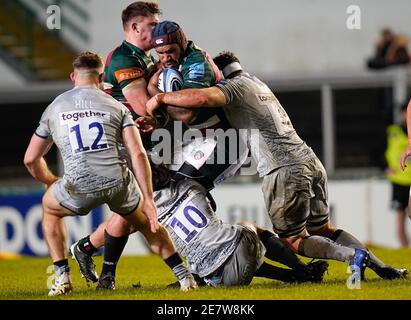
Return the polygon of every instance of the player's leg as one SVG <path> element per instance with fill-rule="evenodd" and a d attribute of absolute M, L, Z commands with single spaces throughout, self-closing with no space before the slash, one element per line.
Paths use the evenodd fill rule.
<path fill-rule="evenodd" d="M 67 241 L 67 234 L 64 222 L 63 217 L 75 215 L 74 213 L 61 206 L 54 196 L 54 191 L 59 182 L 59 180 L 49 188 L 43 197 L 42 203 L 43 209 L 43 214 L 42 225 L 44 237 L 48 247 L 55 269 L 55 281 L 50 290 L 48 295 L 51 296 L 63 295 L 72 291 L 72 287 L 66 249 Z"/>
<path fill-rule="evenodd" d="M 87 283 L 92 282 L 98 282 L 98 275 L 95 269 L 95 265 L 92 257 L 95 252 L 104 245 L 104 232 L 109 221 L 105 221 L 99 225 L 97 229 L 91 234 L 87 236 L 72 244 L 69 251 L 72 257 L 77 263 L 79 267 L 82 277 L 86 279 Z"/>
<path fill-rule="evenodd" d="M 354 250 L 354 254 L 352 258 L 349 262 L 350 267 L 353 274 L 353 278 L 357 278 L 362 276 L 369 261 L 369 251 L 361 246 L 345 246 L 344 244 L 336 242 L 325 234 L 311 233 L 312 230 L 319 230 L 329 225 L 329 214 L 328 193 L 327 189 L 328 181 L 326 172 L 321 162 L 317 158 L 309 163 L 311 170 L 314 174 L 313 176 L 312 189 L 313 196 L 310 200 L 310 213 L 307 222 L 307 227 L 308 231 L 311 235 L 320 236 L 333 240 L 333 243 L 339 244 L 346 249 L 350 248 Z"/>
<path fill-rule="evenodd" d="M 401 245 L 403 248 L 407 248 L 409 243 L 408 236 L 406 231 L 407 215 L 405 211 L 405 209 L 398 209 L 397 212 L 397 232 Z"/>
<path fill-rule="evenodd" d="M 287 269 L 274 266 L 266 262 L 263 262 L 255 272 L 254 275 L 256 277 L 269 278 L 267 279 L 278 280 L 283 282 L 292 283 L 297 282 L 299 281 L 294 272 L 292 269 Z"/>
<path fill-rule="evenodd" d="M 405 186 L 394 184 L 392 184 L 393 188 L 392 202 L 391 207 L 397 212 L 396 218 L 397 230 L 397 234 L 402 247 L 408 247 L 409 241 L 406 230 L 406 220 L 407 215 L 406 212 L 407 211 L 410 188 L 409 186 Z"/>
<path fill-rule="evenodd" d="M 115 274 L 115 268 L 127 242 L 128 234 L 134 232 L 134 230 L 126 220 L 119 215 L 114 214 L 106 221 L 102 222 L 94 232 L 75 243 L 69 248 L 73 259 L 78 263 L 82 275 L 86 280 L 88 282 L 98 282 L 98 275 L 95 269 L 95 265 L 92 256 L 98 249 L 104 246 L 105 234 L 107 231 L 109 239 L 108 241 L 109 247 L 104 250 L 105 254 L 104 259 L 107 263 L 103 263 L 103 269 L 102 274 L 105 274 L 109 272 Z"/>
<path fill-rule="evenodd" d="M 141 208 L 143 203 L 140 199 L 137 183 L 130 171 L 130 183 L 114 196 L 110 200 L 108 204 L 112 211 L 119 213 L 132 227 L 130 231 L 140 231 L 146 239 L 152 251 L 161 257 L 170 268 L 180 282 L 181 286 L 181 290 L 188 290 L 195 289 L 197 285 L 193 277 L 184 264 L 181 258 L 177 252 L 168 232 L 164 227 L 160 226 L 159 230 L 155 233 L 152 232 L 147 218 L 143 213 Z M 106 231 L 105 236 L 105 251 L 107 251 L 107 242 L 111 240 L 110 236 Z M 121 230 L 124 233 L 126 229 Z M 102 281 L 103 274 L 100 279 Z M 106 227 L 110 230 L 108 226 Z"/>
<path fill-rule="evenodd" d="M 268 259 L 281 263 L 295 270 L 305 272 L 306 270 L 306 264 L 298 258 L 288 245 L 286 245 L 279 239 L 277 235 L 270 231 L 265 229 L 263 229 L 252 223 L 244 221 L 238 223 L 250 229 L 255 231 L 266 250 L 265 255 Z"/>
<path fill-rule="evenodd" d="M 238 223 L 256 232 L 260 240 L 263 244 L 266 250 L 264 256 L 273 261 L 279 262 L 293 269 L 292 271 L 285 269 L 280 270 L 270 264 L 264 263 L 257 271 L 255 275 L 269 278 L 274 275 L 273 279 L 281 280 L 287 282 L 298 281 L 302 282 L 307 281 L 319 282 L 322 281 L 324 273 L 328 268 L 328 263 L 325 261 L 318 261 L 309 263 L 308 265 L 298 258 L 298 256 L 292 251 L 290 247 L 282 242 L 277 235 L 270 231 L 262 228 L 250 222 L 243 221 Z M 288 270 L 285 272 L 282 270 Z"/>
<path fill-rule="evenodd" d="M 156 254 L 160 256 L 172 271 L 180 283 L 180 289 L 184 291 L 195 289 L 197 288 L 196 282 L 187 268 L 184 264 L 173 243 L 167 230 L 162 225 L 155 234 L 151 230 L 149 222 L 145 215 L 143 214 L 140 206 L 142 203 L 141 201 L 138 207 L 132 214 L 123 217 L 134 227 L 144 235 L 152 251 Z"/>
<path fill-rule="evenodd" d="M 240 238 L 234 251 L 224 263 L 217 270 L 203 278 L 208 285 L 215 287 L 224 286 L 247 285 L 251 283 L 257 269 L 263 264 L 264 252 L 264 248 L 258 238 L 256 232 L 242 226 L 238 226 L 241 233 Z M 277 273 L 272 275 L 282 276 Z M 289 277 L 284 276 L 284 279 L 288 279 Z"/>
<path fill-rule="evenodd" d="M 99 250 L 104 244 L 104 232 L 106 229 L 106 227 L 109 222 L 110 219 L 101 223 L 94 232 L 79 240 L 74 244 L 73 243 L 72 248 L 76 247 L 75 248 L 83 253 L 89 255 L 87 256 L 91 256 Z"/>
<path fill-rule="evenodd" d="M 312 186 L 318 178 L 318 173 L 315 167 L 316 163 L 313 161 L 306 164 L 280 168 L 265 177 L 263 181 L 263 191 L 267 208 L 275 231 L 282 240 L 295 252 L 307 257 L 325 259 L 331 259 L 346 262 L 350 262 L 354 259 L 355 253 L 355 249 L 342 246 L 327 238 L 319 236 L 310 236 L 306 230 L 306 224 L 310 214 L 311 199 L 315 196 Z M 324 218 L 322 224 L 328 220 Z"/>
<path fill-rule="evenodd" d="M 404 268 L 395 268 L 386 264 L 377 257 L 373 252 L 369 250 L 354 236 L 350 233 L 344 230 L 340 229 L 334 229 L 329 222 L 325 225 L 317 228 L 311 228 L 309 233 L 327 237 L 339 244 L 346 247 L 367 249 L 369 254 L 369 260 L 368 267 L 378 274 L 381 278 L 386 279 L 390 279 L 406 278 L 408 274 L 408 270 Z"/>
<path fill-rule="evenodd" d="M 97 289 L 115 289 L 115 280 L 117 264 L 127 243 L 129 235 L 131 230 L 131 226 L 125 218 L 115 213 L 110 218 L 103 231 L 104 243 L 104 249 L 102 269 L 100 276 L 100 280 Z M 99 241 L 101 241 L 99 234 Z"/>
<path fill-rule="evenodd" d="M 313 191 L 315 195 L 311 200 L 311 210 L 307 225 L 308 232 L 312 235 L 325 237 L 330 239 L 339 245 L 355 249 L 358 258 L 354 259 L 361 271 L 361 275 L 363 278 L 364 271 L 363 264 L 361 256 L 362 256 L 366 259 L 367 254 L 369 259 L 368 266 L 376 272 L 383 278 L 398 277 L 403 274 L 404 270 L 396 269 L 387 266 L 381 261 L 358 240 L 351 234 L 343 230 L 337 230 L 333 228 L 328 220 L 328 215 L 329 209 L 328 205 L 327 184 L 327 179 L 325 171 L 321 163 L 317 160 L 318 173 L 318 177 L 313 186 Z M 361 250 L 365 251 L 368 253 L 361 252 Z"/>

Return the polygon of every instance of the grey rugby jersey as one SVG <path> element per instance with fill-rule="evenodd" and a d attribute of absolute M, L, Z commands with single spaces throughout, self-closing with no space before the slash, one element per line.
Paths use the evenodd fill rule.
<path fill-rule="evenodd" d="M 315 157 L 314 153 L 298 135 L 295 130 L 287 114 L 271 90 L 262 82 L 257 78 L 246 73 L 233 78 L 221 81 L 216 86 L 222 90 L 226 98 L 227 103 L 224 110 L 228 119 L 232 126 L 240 130 L 240 134 L 242 138 L 247 144 L 251 151 L 251 153 L 257 164 L 257 169 L 261 177 L 266 175 L 276 168 L 288 165 L 304 163 L 308 159 Z"/>
<path fill-rule="evenodd" d="M 122 182 L 126 172 L 126 162 L 120 158 L 118 147 L 122 140 L 122 129 L 128 126 L 134 125 L 131 115 L 127 108 L 110 96 L 93 86 L 78 86 L 58 96 L 46 109 L 35 132 L 38 137 L 45 138 L 52 137 L 61 153 L 64 164 L 64 180 L 66 189 L 78 193 L 85 193 L 99 191 L 117 185 Z"/>
<path fill-rule="evenodd" d="M 201 277 L 208 275 L 214 271 L 224 263 L 233 252 L 237 246 L 240 236 L 239 226 L 226 224 L 219 220 L 217 216 L 211 208 L 206 198 L 206 190 L 199 184 L 192 180 L 183 180 L 176 184 L 172 184 L 170 188 L 163 189 L 154 193 L 154 198 L 158 212 L 159 222 L 167 228 L 178 251 L 186 260 L 190 269 Z"/>

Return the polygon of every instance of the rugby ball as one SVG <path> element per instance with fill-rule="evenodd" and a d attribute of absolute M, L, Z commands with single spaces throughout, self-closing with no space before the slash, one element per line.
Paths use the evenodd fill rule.
<path fill-rule="evenodd" d="M 183 86 L 183 79 L 181 74 L 177 69 L 171 68 L 166 68 L 160 73 L 158 81 L 158 89 L 163 92 L 171 92 L 181 90 Z"/>

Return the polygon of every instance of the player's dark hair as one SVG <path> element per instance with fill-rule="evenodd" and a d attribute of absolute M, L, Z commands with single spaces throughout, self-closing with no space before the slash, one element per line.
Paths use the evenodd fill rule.
<path fill-rule="evenodd" d="M 239 59 L 236 56 L 233 52 L 227 51 L 222 51 L 224 52 L 220 52 L 213 60 L 214 62 L 220 70 L 222 70 L 228 65 L 234 62 L 236 62 L 240 63 Z"/>
<path fill-rule="evenodd" d="M 146 17 L 150 15 L 161 14 L 161 11 L 157 3 L 151 2 L 137 1 L 132 3 L 123 10 L 122 15 L 122 19 L 123 27 L 125 30 L 128 23 L 131 19 L 132 19 L 136 17 L 142 16 Z"/>
<path fill-rule="evenodd" d="M 72 64 L 74 69 L 78 69 L 93 70 L 99 69 L 103 67 L 103 60 L 99 54 L 89 51 L 84 51 L 79 54 L 75 59 Z"/>
<path fill-rule="evenodd" d="M 172 179 L 172 175 L 169 169 L 163 164 L 154 164 L 149 156 L 149 161 L 152 172 L 152 182 L 154 191 L 156 191 L 164 188 L 168 186 Z"/>

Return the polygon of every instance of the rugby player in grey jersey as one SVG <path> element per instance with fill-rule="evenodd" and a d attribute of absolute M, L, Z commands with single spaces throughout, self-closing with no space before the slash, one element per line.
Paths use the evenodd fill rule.
<path fill-rule="evenodd" d="M 307 265 L 296 256 L 289 247 L 283 244 L 276 235 L 249 222 L 244 222 L 234 225 L 225 223 L 220 220 L 214 210 L 213 200 L 205 187 L 193 179 L 174 181 L 171 172 L 164 166 L 152 166 L 153 172 L 153 184 L 155 189 L 154 198 L 159 214 L 158 220 L 169 232 L 180 254 L 186 259 L 191 271 L 209 285 L 214 287 L 221 286 L 248 285 L 254 276 L 268 278 L 288 282 L 304 282 L 309 281 L 320 282 L 328 266 L 328 262 L 322 261 L 313 262 Z M 279 268 L 263 261 L 264 257 L 268 258 L 286 265 L 292 269 Z"/>
<path fill-rule="evenodd" d="M 333 259 L 349 263 L 353 275 L 352 280 L 362 277 L 367 264 L 381 277 L 387 279 L 404 278 L 409 271 L 402 269 L 396 269 L 385 264 L 366 249 L 362 243 L 349 233 L 343 230 L 334 228 L 330 225 L 327 186 L 327 177 L 324 167 L 314 153 L 297 134 L 287 114 L 271 90 L 257 78 L 243 71 L 238 59 L 233 53 L 226 52 L 213 59 L 227 79 L 210 88 L 202 89 L 190 89 L 174 92 L 157 94 L 147 102 L 147 112 L 152 115 L 162 105 L 190 108 L 207 107 L 222 107 L 231 125 L 238 129 L 259 129 L 259 134 L 247 134 L 243 136 L 257 164 L 257 169 L 263 180 L 263 192 L 267 208 L 274 230 L 284 242 L 301 255 L 314 258 Z"/>
<path fill-rule="evenodd" d="M 92 209 L 105 203 L 116 213 L 144 235 L 153 251 L 166 261 L 182 284 L 182 289 L 193 289 L 197 287 L 193 277 L 184 265 L 173 244 L 166 229 L 157 223 L 157 213 L 153 198 L 150 166 L 137 129 L 129 111 L 126 107 L 99 89 L 103 75 L 103 62 L 97 54 L 90 52 L 83 52 L 73 62 L 74 71 L 70 74 L 75 87 L 57 97 L 46 109 L 25 153 L 24 162 L 31 175 L 46 185 L 47 190 L 43 198 L 43 216 L 42 225 L 45 239 L 56 270 L 54 284 L 49 292 L 49 296 L 63 295 L 72 291 L 66 248 L 67 237 L 63 217 L 88 214 Z M 64 162 L 64 176 L 60 179 L 50 171 L 43 156 L 48 152 L 54 141 L 57 145 Z M 119 146 L 123 142 L 130 154 L 134 175 L 128 168 L 124 159 L 120 157 Z M 109 246 L 113 236 L 107 227 L 104 236 L 105 245 Z"/>
<path fill-rule="evenodd" d="M 218 218 L 215 212 L 207 189 L 199 183 L 192 179 L 187 179 L 176 181 L 173 178 L 175 174 L 164 166 L 151 164 L 153 175 L 154 199 L 159 213 L 158 220 L 168 231 L 179 253 L 185 258 L 192 273 L 196 275 L 196 281 L 216 287 L 221 286 L 248 285 L 254 276 L 268 278 L 288 282 L 320 282 L 328 266 L 326 261 L 317 261 L 306 264 L 298 258 L 290 248 L 282 243 L 276 235 L 249 222 L 245 222 L 235 225 L 224 223 Z M 114 216 L 109 220 L 100 225 L 98 229 L 103 229 L 108 225 L 124 225 L 124 220 L 118 216 Z M 91 236 L 93 246 L 98 248 L 104 245 L 100 230 L 96 230 Z M 263 261 L 263 257 L 282 263 L 292 269 L 279 268 Z M 82 270 L 82 274 L 89 274 L 93 264 L 88 264 L 88 268 Z M 181 283 L 175 282 L 170 287 L 179 287 Z M 136 228 L 130 228 L 128 232 L 133 233 Z"/>

